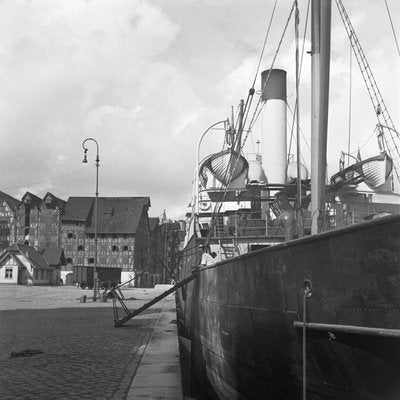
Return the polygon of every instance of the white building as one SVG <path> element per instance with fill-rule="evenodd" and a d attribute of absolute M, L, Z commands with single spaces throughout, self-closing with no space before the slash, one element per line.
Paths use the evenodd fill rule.
<path fill-rule="evenodd" d="M 60 275 L 61 265 L 65 263 L 63 250 L 60 248 L 47 248 L 39 251 L 30 246 L 24 245 L 13 245 L 5 250 L 0 256 L 0 283 L 11 284 L 24 284 L 47 285 L 56 285 L 60 284 Z"/>

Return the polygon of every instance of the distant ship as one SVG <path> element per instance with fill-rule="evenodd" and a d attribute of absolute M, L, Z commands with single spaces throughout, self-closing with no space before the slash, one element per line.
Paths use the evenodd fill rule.
<path fill-rule="evenodd" d="M 241 153 L 247 104 L 242 101 L 238 119 L 225 122 L 226 149 L 197 161 L 191 210 L 187 215 L 186 237 L 179 280 L 187 278 L 200 263 L 202 247 L 216 253 L 215 263 L 199 267 L 196 278 L 178 292 L 178 314 L 182 334 L 190 352 L 192 373 L 212 397 L 218 399 L 313 399 L 391 400 L 400 399 L 400 198 L 394 189 L 398 188 L 398 155 L 390 145 L 382 148 L 380 154 L 362 161 L 360 157 L 350 166 L 341 165 L 340 171 L 333 176 L 329 184 L 325 183 L 326 145 L 328 105 L 331 1 L 314 0 L 312 6 L 312 151 L 311 180 L 304 165 L 287 163 L 286 134 L 286 90 L 285 71 L 272 68 L 262 73 L 261 98 L 265 105 L 269 127 L 276 133 L 275 139 L 267 143 L 261 164 L 258 159 L 248 159 Z M 341 1 L 337 2 L 353 41 L 356 37 Z M 380 138 L 385 135 L 384 129 L 390 129 L 394 141 L 399 141 L 399 134 L 385 120 Z M 382 106 L 382 98 L 370 98 Z"/>

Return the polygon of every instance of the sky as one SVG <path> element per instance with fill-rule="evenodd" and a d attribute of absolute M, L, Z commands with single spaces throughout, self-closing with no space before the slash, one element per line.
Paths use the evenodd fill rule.
<path fill-rule="evenodd" d="M 267 0 L 4 0 L 0 2 L 0 126 L 2 142 L 0 162 L 1 175 L 0 190 L 20 199 L 27 190 L 42 198 L 48 191 L 65 200 L 72 196 L 95 196 L 96 144 L 88 141 L 88 164 L 83 164 L 82 141 L 92 137 L 99 143 L 99 196 L 151 196 L 150 216 L 160 216 L 165 208 L 168 218 L 181 218 L 191 200 L 192 186 L 199 136 L 211 125 L 230 116 L 232 106 L 236 110 L 240 99 L 245 99 L 255 77 L 263 43 L 276 1 Z M 378 152 L 373 133 L 376 121 L 365 87 L 350 49 L 345 30 L 333 0 L 332 9 L 332 45 L 328 169 L 333 174 L 336 170 L 341 149 L 346 151 L 349 131 L 352 153 L 359 149 L 364 156 Z M 384 0 L 343 0 L 358 37 L 395 125 L 399 126 L 400 60 Z M 301 144 L 305 164 L 309 166 L 310 57 L 306 52 L 310 50 L 309 33 L 305 36 L 300 92 L 300 123 L 305 142 Z M 291 9 L 292 1 L 280 0 L 277 5 L 259 71 L 269 69 Z M 288 70 L 288 104 L 293 110 L 294 94 L 294 23 L 292 17 L 274 66 Z M 224 133 L 213 129 L 205 138 L 200 150 L 201 156 L 219 151 Z M 400 35 L 400 1 L 386 0 L 397 35 Z M 245 152 L 255 153 L 262 133 L 256 123 L 246 142 Z M 300 1 L 300 28 L 302 46 L 307 1 Z M 261 80 L 257 77 L 255 88 L 259 92 Z"/>

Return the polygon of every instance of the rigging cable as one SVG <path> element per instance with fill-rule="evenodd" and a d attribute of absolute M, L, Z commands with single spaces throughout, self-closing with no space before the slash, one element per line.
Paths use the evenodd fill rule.
<path fill-rule="evenodd" d="M 349 80 L 350 78 L 349 85 L 349 99 L 348 112 L 349 110 L 348 119 L 348 135 L 347 156 L 348 154 L 347 161 L 347 166 L 351 165 L 350 164 L 350 158 L 349 153 L 350 155 L 351 134 L 351 130 L 352 100 L 352 48 L 350 44 L 349 66 Z"/>
<path fill-rule="evenodd" d="M 274 65 L 285 35 L 295 7 L 295 2 L 294 2 L 290 11 L 288 19 L 286 23 L 281 37 L 276 51 L 274 55 L 274 57 L 270 67 L 270 70 L 261 92 L 263 92 L 263 91 L 267 84 L 268 83 L 271 72 L 272 69 Z M 255 109 L 253 115 L 252 119 L 249 125 L 248 131 L 250 132 L 252 129 L 252 127 L 258 118 L 262 110 L 263 105 L 258 111 L 258 109 L 261 103 L 261 96 L 260 96 Z M 242 147 L 243 147 L 247 139 L 247 134 L 244 140 Z"/>
<path fill-rule="evenodd" d="M 392 30 L 394 37 L 397 49 L 397 51 L 400 58 L 400 51 L 399 44 L 397 38 L 397 37 L 392 20 L 389 8 L 387 2 L 387 0 L 385 0 L 385 3 L 387 11 L 391 25 Z"/>
<path fill-rule="evenodd" d="M 275 0 L 275 2 L 271 16 L 269 24 L 267 30 L 263 45 L 259 60 L 254 78 L 252 86 L 252 88 L 254 88 L 258 75 L 261 63 L 264 53 L 266 45 L 266 44 L 269 34 L 273 19 L 277 3 L 277 0 Z"/>
<path fill-rule="evenodd" d="M 258 63 L 251 88 L 249 90 L 244 107 L 243 118 L 243 124 L 242 122 L 243 127 L 246 125 L 247 119 L 251 106 L 253 98 L 255 91 L 254 87 L 257 79 L 262 60 L 265 50 L 266 45 L 274 16 L 277 4 L 277 0 L 275 0 L 274 6 L 272 12 L 263 44 L 261 53 L 259 59 Z M 247 138 L 249 131 L 248 131 L 245 138 Z"/>
<path fill-rule="evenodd" d="M 302 69 L 304 54 L 305 41 L 306 37 L 306 33 L 308 25 L 309 14 L 310 4 L 310 0 L 308 0 L 305 24 L 303 38 L 303 42 L 301 58 L 300 63 L 299 75 L 298 79 L 300 80 Z M 297 106 L 297 100 L 296 98 L 295 105 L 293 112 L 291 110 L 288 104 L 287 105 L 288 109 L 292 112 L 293 120 L 292 118 L 291 132 L 288 150 L 288 163 L 289 161 L 289 155 L 291 150 L 293 135 L 294 137 L 294 124 Z M 310 149 L 310 147 L 307 141 L 302 132 L 301 133 L 301 134 L 308 148 Z M 303 161 L 306 166 L 304 159 Z"/>
<path fill-rule="evenodd" d="M 351 22 L 346 10 L 341 0 L 335 0 L 337 6 L 349 39 L 368 93 L 381 130 L 377 141 L 381 141 L 393 162 L 393 169 L 396 179 L 400 184 L 400 148 L 399 144 L 400 136 L 395 127 L 373 74 Z"/>

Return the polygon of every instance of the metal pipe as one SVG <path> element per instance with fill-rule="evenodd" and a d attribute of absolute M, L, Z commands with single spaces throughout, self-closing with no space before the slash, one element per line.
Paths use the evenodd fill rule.
<path fill-rule="evenodd" d="M 391 329 L 377 328 L 357 326 L 345 325 L 332 324 L 314 323 L 306 323 L 306 329 L 311 330 L 322 331 L 335 333 L 354 334 L 370 336 L 374 336 L 390 338 L 400 338 L 400 329 Z M 303 329 L 304 322 L 299 321 L 294 321 L 293 324 L 294 328 Z"/>

